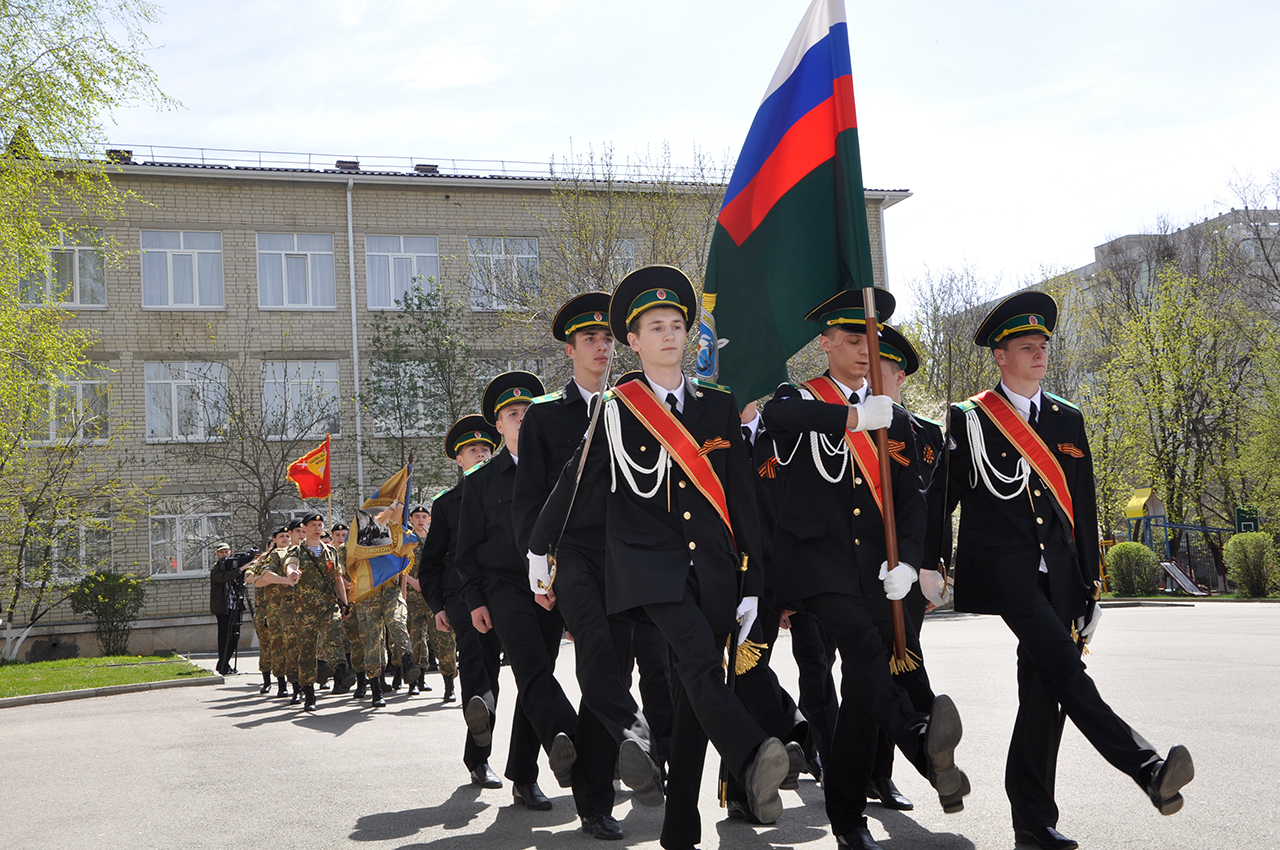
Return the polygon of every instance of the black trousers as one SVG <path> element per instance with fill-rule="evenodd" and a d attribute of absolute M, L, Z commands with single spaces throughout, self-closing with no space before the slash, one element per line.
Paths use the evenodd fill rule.
<path fill-rule="evenodd" d="M 890 673 L 888 652 L 862 598 L 834 592 L 807 597 L 803 603 L 836 642 L 842 662 L 841 698 L 829 762 L 824 763 L 824 789 L 828 816 L 835 835 L 843 835 L 865 825 L 866 785 L 870 777 L 878 727 L 884 728 L 923 776 L 929 770 L 923 735 L 929 717 L 912 706 L 909 696 Z"/>
<path fill-rule="evenodd" d="M 620 676 L 619 653 L 604 602 L 603 554 L 562 541 L 557 551 L 556 605 L 574 642 L 577 677 L 582 696 L 578 712 L 578 725 L 574 738 L 577 757 L 574 767 L 573 789 L 578 815 L 585 816 L 611 812 L 615 798 L 613 780 L 619 745 L 626 739 L 636 740 L 647 752 L 654 753 L 648 723 Z"/>
<path fill-rule="evenodd" d="M 810 758 L 816 750 L 824 764 L 829 762 L 839 706 L 832 670 L 835 658 L 835 646 L 813 615 L 804 611 L 797 611 L 790 616 L 792 651 L 798 668 L 799 708 L 809 724 L 809 740 L 805 745 Z"/>
<path fill-rule="evenodd" d="M 609 618 L 619 668 L 619 674 L 625 690 L 630 691 L 633 669 L 638 671 L 638 683 L 644 716 L 649 724 L 653 758 L 664 766 L 669 758 L 674 709 L 669 651 L 666 639 L 658 628 L 644 616 L 616 615 Z"/>
<path fill-rule="evenodd" d="M 690 588 L 680 602 L 646 605 L 643 609 L 671 645 L 672 662 L 677 675 L 672 687 L 675 708 L 661 846 L 670 850 L 695 846 L 700 841 L 701 829 L 697 803 L 709 737 L 729 770 L 739 782 L 761 743 L 769 737 L 727 686 L 722 663 L 727 635 L 714 635 Z"/>
<path fill-rule="evenodd" d="M 577 723 L 576 712 L 553 674 L 564 629 L 563 621 L 558 611 L 547 611 L 535 602 L 531 591 L 500 580 L 486 581 L 485 594 L 493 625 L 501 641 L 516 682 L 524 712 L 542 746 L 549 753 L 556 734 L 574 735 Z"/>
<path fill-rule="evenodd" d="M 1060 743 L 1064 713 L 1109 763 L 1144 786 L 1160 758 L 1150 743 L 1123 721 L 1102 699 L 1081 658 L 1079 649 L 1071 638 L 1069 625 L 1054 611 L 1048 597 L 1048 578 L 1043 574 L 1032 605 L 1026 613 L 1002 617 L 1019 641 L 1017 649 L 1019 706 L 1006 764 L 1005 783 L 1015 830 L 1057 825 L 1058 815 L 1054 794 L 1057 755 Z"/>
<path fill-rule="evenodd" d="M 452 593 L 445 596 L 445 610 L 455 637 L 461 695 L 464 707 L 473 695 L 482 697 L 495 719 L 499 690 L 500 658 L 503 647 L 495 630 L 481 635 L 472 625 L 469 609 L 461 598 Z M 505 774 L 509 780 L 518 784 L 535 781 L 537 777 L 538 741 L 517 697 L 512 717 L 512 726 Z M 469 771 L 490 760 L 492 746 L 479 747 L 470 734 L 466 733 L 464 748 L 464 764 Z"/>
<path fill-rule="evenodd" d="M 904 612 L 905 642 L 908 653 L 913 656 L 918 665 L 917 670 L 904 672 L 893 676 L 898 684 L 906 690 L 913 706 L 917 711 L 928 714 L 931 710 L 934 695 L 929 682 L 919 638 L 923 605 L 915 607 L 911 593 L 904 600 Z M 888 778 L 892 776 L 895 747 L 892 738 L 883 730 L 877 730 L 871 777 Z M 894 644 L 892 620 L 877 620 L 876 624 L 887 651 L 893 652 Z M 915 585 L 912 590 L 924 600 Z"/>
<path fill-rule="evenodd" d="M 240 612 L 238 611 L 233 614 L 216 614 L 217 622 L 218 660 L 216 670 L 220 672 L 227 672 L 230 668 L 230 660 L 237 647 Z M 234 624 L 237 641 L 232 641 L 233 625 L 232 621 L 233 617 L 237 620 Z"/>

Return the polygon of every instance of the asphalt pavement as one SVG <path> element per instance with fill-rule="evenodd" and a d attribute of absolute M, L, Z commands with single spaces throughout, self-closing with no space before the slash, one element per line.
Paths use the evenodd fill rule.
<path fill-rule="evenodd" d="M 603 847 L 579 831 L 569 790 L 558 788 L 543 758 L 541 787 L 555 802 L 551 812 L 535 812 L 512 806 L 510 787 L 484 791 L 470 785 L 461 758 L 464 729 L 460 704 L 442 704 L 439 674 L 427 677 L 434 691 L 410 698 L 401 689 L 382 710 L 322 692 L 319 712 L 311 715 L 259 694 L 255 655 L 246 655 L 224 684 L 8 708 L 0 712 L 0 845 L 13 850 L 147 848 L 311 848 L 542 850 Z M 1276 850 L 1280 845 L 1280 782 L 1270 768 L 1280 764 L 1280 606 L 1262 603 L 1201 603 L 1175 607 L 1107 608 L 1087 663 L 1105 700 L 1163 752 L 1177 742 L 1191 748 L 1197 773 L 1180 814 L 1161 818 L 1135 783 L 1109 766 L 1068 722 L 1058 766 L 1059 830 L 1089 848 Z M 927 619 L 922 642 L 935 691 L 954 696 L 966 728 L 956 757 L 974 785 L 963 814 L 944 815 L 927 784 L 900 757 L 894 779 L 918 807 L 904 814 L 869 805 L 870 831 L 886 850 L 1014 848 L 1003 782 L 1004 757 L 1016 707 L 1014 641 L 998 617 L 943 615 Z M 786 810 L 775 826 L 757 827 L 726 819 L 713 789 L 717 763 L 711 750 L 700 800 L 704 848 L 834 848 L 819 785 L 805 776 L 796 792 L 782 792 Z M 641 808 L 622 790 L 614 811 L 627 837 L 608 846 L 658 849 L 662 810 Z M 796 672 L 785 632 L 773 656 L 782 683 L 794 689 Z M 559 676 L 572 702 L 578 702 L 571 642 L 564 643 Z M 508 729 L 501 720 L 495 738 L 493 768 L 502 773 Z M 500 717 L 516 692 L 509 670 L 504 670 Z"/>

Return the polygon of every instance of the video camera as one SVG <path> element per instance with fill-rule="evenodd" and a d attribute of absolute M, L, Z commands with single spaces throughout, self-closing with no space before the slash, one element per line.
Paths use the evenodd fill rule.
<path fill-rule="evenodd" d="M 250 563 L 260 554 L 260 550 L 256 547 L 251 547 L 245 552 L 226 556 L 223 560 L 228 566 L 232 566 L 237 569 L 241 569 Z"/>

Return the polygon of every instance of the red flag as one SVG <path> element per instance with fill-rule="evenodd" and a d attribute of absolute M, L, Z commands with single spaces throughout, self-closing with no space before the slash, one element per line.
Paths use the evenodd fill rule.
<path fill-rule="evenodd" d="M 302 498 L 321 498 L 329 496 L 331 492 L 330 473 L 330 436 L 326 434 L 326 439 L 322 444 L 291 464 L 288 470 L 287 477 L 296 484 Z"/>

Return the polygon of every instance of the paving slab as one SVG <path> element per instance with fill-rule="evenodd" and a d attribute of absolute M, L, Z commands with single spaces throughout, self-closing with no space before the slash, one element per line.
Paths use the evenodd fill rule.
<path fill-rule="evenodd" d="M 258 693 L 255 656 L 241 655 L 242 674 L 210 687 L 168 689 L 8 708 L 0 714 L 0 844 L 13 850 L 147 848 L 313 848 L 542 850 L 601 846 L 579 831 L 569 790 L 557 788 L 543 757 L 542 789 L 555 801 L 551 812 L 533 812 L 512 806 L 510 789 L 482 790 L 469 785 L 461 760 L 464 726 L 459 704 L 443 705 L 439 675 L 427 677 L 436 690 L 410 699 L 402 689 L 377 711 L 345 697 L 321 696 L 319 712 L 311 716 Z M 1280 846 L 1280 784 L 1271 768 L 1280 762 L 1280 607 L 1264 603 L 1107 609 L 1087 664 L 1108 703 L 1163 751 L 1176 742 L 1190 746 L 1198 770 L 1180 814 L 1161 818 L 1131 780 L 1109 767 L 1068 722 L 1058 768 L 1059 829 L 1087 848 L 1172 848 L 1272 850 Z M 1003 782 L 1003 762 L 1016 707 L 1013 640 L 999 618 L 948 614 L 926 620 L 923 643 L 934 688 L 956 698 L 966 729 L 958 755 L 974 786 L 963 814 L 943 815 L 925 782 L 899 758 L 897 783 L 917 804 L 916 812 L 895 813 L 870 804 L 871 832 L 886 850 L 1014 848 Z M 774 827 L 755 827 L 726 819 L 716 804 L 713 761 L 703 777 L 703 848 L 834 848 L 819 786 L 805 777 L 796 792 L 782 792 L 787 811 Z M 638 807 L 623 790 L 614 811 L 627 834 L 620 846 L 657 849 L 662 811 Z M 794 689 L 796 672 L 785 632 L 773 657 L 781 680 Z M 560 679 L 576 704 L 572 643 L 563 644 Z M 501 774 L 507 743 L 507 724 L 498 723 L 493 767 Z M 500 714 L 516 692 L 509 670 L 503 670 Z"/>

